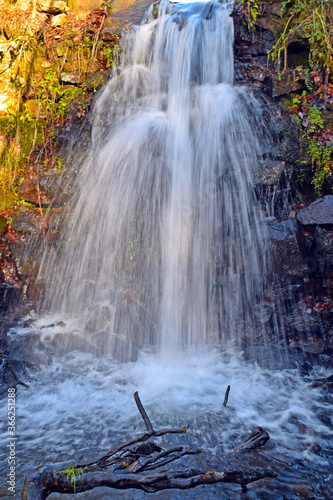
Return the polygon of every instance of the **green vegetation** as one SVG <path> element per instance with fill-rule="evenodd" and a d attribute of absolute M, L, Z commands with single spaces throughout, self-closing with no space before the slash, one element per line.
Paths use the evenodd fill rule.
<path fill-rule="evenodd" d="M 295 95 L 292 100 L 290 108 L 302 139 L 302 143 L 303 153 L 308 157 L 312 167 L 312 178 L 311 183 L 313 184 L 316 194 L 320 197 L 325 181 L 331 181 L 333 170 L 333 133 L 325 126 L 323 118 L 323 111 L 315 104 L 313 104 L 313 96 L 305 91 L 300 95 Z M 302 182 L 305 180 L 304 172 L 301 172 L 299 178 Z"/>
<path fill-rule="evenodd" d="M 273 59 L 277 59 L 278 67 L 280 71 L 281 59 L 282 53 L 284 57 L 283 71 L 287 70 L 287 48 L 289 43 L 296 37 L 300 37 L 306 40 L 309 45 L 310 51 L 309 63 L 311 68 L 325 70 L 325 92 L 327 88 L 332 70 L 333 56 L 333 2 L 330 0 L 296 0 L 293 2 L 287 0 L 282 3 L 281 10 L 281 14 L 286 20 L 284 29 L 278 40 L 269 55 Z"/>
<path fill-rule="evenodd" d="M 81 104 L 83 111 L 85 111 L 87 102 L 86 95 L 86 83 L 82 84 L 81 88 L 74 86 L 66 86 L 62 83 L 61 83 L 57 74 L 53 69 L 48 69 L 45 74 L 44 78 L 40 81 L 38 80 L 34 80 L 33 84 L 38 103 L 38 115 L 44 119 L 44 128 L 48 129 L 56 124 L 60 123 L 68 116 L 71 106 L 74 101 Z"/>
<path fill-rule="evenodd" d="M 114 65 L 118 58 L 119 50 L 119 46 L 115 44 L 111 47 L 109 47 L 103 51 L 103 55 L 105 56 L 106 60 L 106 65 L 107 69 L 109 67 L 115 66 Z"/>
<path fill-rule="evenodd" d="M 235 0 L 235 4 L 237 7 L 237 5 L 241 7 L 246 18 L 247 23 L 249 27 L 254 28 L 255 23 L 258 17 L 260 11 L 260 7 L 263 1 L 259 0 Z"/>
<path fill-rule="evenodd" d="M 83 483 L 84 473 L 82 468 L 77 468 L 76 469 L 74 465 L 72 465 L 65 469 L 58 472 L 66 474 L 68 483 L 70 483 L 74 488 L 74 495 L 76 492 L 76 481 L 80 479 Z"/>
<path fill-rule="evenodd" d="M 110 10 L 111 2 L 105 2 L 102 8 L 93 9 L 85 20 L 78 20 L 69 14 L 67 24 L 61 27 L 52 27 L 48 22 L 41 25 L 31 23 L 31 13 L 17 8 L 9 2 L 0 12 L 0 34 L 10 42 L 10 61 L 5 69 L 11 71 L 5 85 L 13 90 L 13 102 L 8 102 L 7 109 L 0 117 L 0 210 L 4 210 L 13 204 L 19 202 L 19 196 L 16 191 L 19 181 L 25 174 L 25 167 L 31 161 L 54 167 L 60 172 L 63 166 L 57 149 L 55 127 L 64 125 L 67 120 L 77 120 L 85 116 L 90 96 L 105 80 L 102 75 L 87 86 L 86 81 L 88 76 L 93 74 L 102 66 L 111 68 L 118 57 L 119 47 L 113 43 L 103 44 L 101 37 L 105 14 Z M 71 0 L 73 5 L 77 0 Z"/>

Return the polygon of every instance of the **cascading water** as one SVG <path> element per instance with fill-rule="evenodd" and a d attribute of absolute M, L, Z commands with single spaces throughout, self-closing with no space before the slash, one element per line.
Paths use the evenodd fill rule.
<path fill-rule="evenodd" d="M 247 492 L 246 498 L 280 499 L 330 498 L 330 408 L 328 398 L 295 370 L 266 370 L 244 360 L 240 349 L 247 324 L 251 324 L 256 303 L 261 302 L 268 266 L 266 238 L 253 192 L 252 167 L 256 163 L 261 119 L 257 103 L 244 88 L 233 87 L 233 28 L 228 5 L 215 2 L 172 4 L 162 1 L 157 19 L 150 13 L 144 23 L 127 35 L 121 63 L 96 102 L 93 126 L 93 147 L 76 178 L 67 229 L 56 253 L 45 254 L 42 272 L 49 280 L 44 306 L 50 313 L 11 330 L 8 335 L 13 345 L 33 350 L 45 364 L 32 378 L 29 388 L 19 388 L 17 427 L 20 472 L 16 489 L 21 488 L 24 476 L 38 465 L 62 461 L 86 462 L 143 431 L 143 425 L 131 396 L 137 389 L 155 428 L 191 425 L 186 436 L 172 436 L 172 442 L 204 450 L 184 465 L 201 471 L 269 467 L 279 474 L 278 480 L 262 480 Z M 218 485 L 195 488 L 191 494 L 178 491 L 155 493 L 154 498 L 163 500 L 188 498 L 201 500 L 241 498 L 239 486 Z M 268 431 L 271 439 L 264 449 L 243 456 L 224 453 L 258 424 Z M 111 492 L 113 499 L 146 499 L 146 492 Z M 110 499 L 110 491 L 100 488 L 81 496 L 88 499 Z M 228 384 L 231 388 L 228 406 L 222 410 L 223 393 Z M 7 478 L 8 464 L 6 458 L 0 462 L 1 478 Z M 7 421 L 7 405 L 0 406 L 2 421 Z M 315 376 L 327 376 L 330 372 L 321 367 Z M 0 487 L 0 494 L 7 498 L 7 483 Z M 7 428 L 0 435 L 7 446 Z M 168 437 L 159 441 L 162 447 L 167 444 Z"/>
<path fill-rule="evenodd" d="M 244 89 L 233 87 L 233 25 L 228 4 L 216 2 L 197 2 L 174 5 L 167 2 L 161 4 L 159 18 L 151 17 L 129 35 L 122 56 L 122 64 L 97 101 L 93 125 L 93 148 L 78 176 L 74 206 L 62 253 L 56 283 L 48 289 L 52 309 L 83 317 L 88 330 L 103 331 L 105 348 L 121 359 L 136 358 L 139 349 L 156 346 L 164 353 L 220 342 L 239 342 L 252 307 L 262 292 L 266 253 L 263 231 L 259 226 L 253 191 L 252 171 L 258 149 L 255 131 L 259 129 L 260 116 L 255 103 Z"/>

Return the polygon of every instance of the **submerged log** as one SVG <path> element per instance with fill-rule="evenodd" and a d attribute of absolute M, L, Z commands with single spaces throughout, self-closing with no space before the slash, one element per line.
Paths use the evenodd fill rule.
<path fill-rule="evenodd" d="M 141 402 L 137 392 L 133 395 L 147 430 L 143 435 L 115 447 L 102 457 L 92 462 L 85 464 L 78 464 L 63 470 L 57 470 L 51 466 L 44 466 L 37 469 L 26 476 L 21 500 L 44 500 L 53 492 L 68 494 L 83 492 L 102 486 L 118 489 L 140 489 L 150 494 L 162 490 L 175 488 L 184 490 L 204 484 L 223 483 L 233 483 L 241 485 L 243 489 L 250 483 L 266 477 L 277 477 L 276 473 L 266 469 L 203 472 L 195 470 L 165 471 L 164 466 L 184 456 L 198 454 L 200 450 L 185 449 L 181 446 L 165 450 L 153 443 L 144 443 L 152 437 L 173 433 L 183 434 L 188 430 L 188 426 L 178 429 L 163 429 L 155 431 Z M 259 442 L 263 443 L 263 435 L 266 434 L 266 442 L 269 437 L 262 429 L 257 428 L 246 441 L 237 447 L 242 450 L 251 449 Z M 154 469 L 161 469 L 157 472 L 151 473 Z"/>

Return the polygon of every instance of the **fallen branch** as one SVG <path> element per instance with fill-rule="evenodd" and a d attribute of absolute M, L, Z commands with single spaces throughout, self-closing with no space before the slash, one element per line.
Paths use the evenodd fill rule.
<path fill-rule="evenodd" d="M 204 484 L 223 483 L 234 483 L 239 484 L 243 487 L 250 483 L 266 477 L 276 477 L 276 474 L 269 470 L 234 471 L 199 473 L 195 471 L 175 471 L 149 475 L 129 474 L 123 475 L 103 471 L 89 472 L 83 471 L 83 474 L 77 478 L 75 485 L 67 480 L 66 475 L 52 469 L 52 467 L 45 466 L 31 473 L 25 480 L 24 489 L 22 495 L 22 500 L 45 500 L 52 492 L 65 493 L 78 493 L 90 490 L 102 486 L 118 489 L 126 489 L 131 488 L 143 490 L 148 493 L 152 493 L 163 490 L 175 488 L 185 490 Z"/>
<path fill-rule="evenodd" d="M 232 471 L 212 472 L 203 473 L 197 470 L 169 471 L 161 470 L 156 473 L 144 473 L 164 466 L 184 456 L 198 454 L 200 450 L 185 449 L 181 446 L 165 450 L 153 443 L 144 443 L 153 436 L 160 436 L 171 433 L 183 434 L 187 432 L 188 426 L 178 429 L 163 429 L 159 431 L 155 431 L 141 402 L 137 391 L 134 396 L 137 406 L 146 426 L 147 432 L 142 435 L 114 448 L 101 458 L 87 464 L 79 464 L 64 470 L 56 470 L 50 466 L 41 467 L 26 476 L 21 500 L 44 500 L 53 492 L 68 494 L 88 491 L 100 486 L 105 486 L 116 489 L 136 488 L 151 493 L 166 489 L 190 489 L 202 484 L 211 484 L 220 482 L 241 484 L 243 490 L 250 483 L 266 477 L 276 477 L 276 474 L 269 470 Z M 259 441 L 258 428 L 246 441 L 236 448 L 245 451 Z M 262 435 L 266 432 L 261 429 Z M 138 446 L 132 447 L 140 442 Z"/>
<path fill-rule="evenodd" d="M 269 434 L 264 430 L 260 427 L 257 427 L 256 430 L 252 431 L 247 439 L 235 447 L 228 451 L 231 452 L 236 452 L 238 451 L 243 452 L 248 451 L 252 451 L 260 447 L 264 446 L 269 439 Z"/>
<path fill-rule="evenodd" d="M 134 398 L 140 413 L 145 423 L 147 431 L 150 432 L 154 432 L 153 429 L 152 425 L 146 412 L 142 404 L 137 391 L 134 394 Z"/>

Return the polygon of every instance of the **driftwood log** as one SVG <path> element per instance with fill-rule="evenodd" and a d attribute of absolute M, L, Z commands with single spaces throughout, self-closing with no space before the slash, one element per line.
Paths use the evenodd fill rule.
<path fill-rule="evenodd" d="M 105 486 L 116 489 L 124 489 L 135 488 L 151 493 L 166 489 L 189 489 L 203 484 L 224 483 L 233 483 L 241 485 L 243 489 L 250 483 L 266 477 L 277 477 L 276 473 L 266 469 L 203 472 L 192 469 L 176 471 L 165 471 L 164 466 L 184 456 L 198 454 L 200 450 L 183 449 L 182 445 L 166 450 L 151 442 L 146 443 L 150 438 L 172 433 L 183 434 L 187 432 L 188 426 L 178 429 L 163 429 L 155 431 L 143 406 L 137 392 L 133 395 L 146 427 L 146 433 L 114 448 L 102 457 L 92 462 L 84 464 L 77 464 L 64 470 L 56 470 L 51 466 L 44 466 L 37 469 L 26 476 L 21 500 L 44 500 L 53 492 L 68 494 L 87 491 L 101 486 Z M 260 428 L 256 428 L 245 441 L 231 451 L 248 451 L 264 444 L 269 438 L 268 434 Z M 159 472 L 151 472 L 158 468 Z"/>

